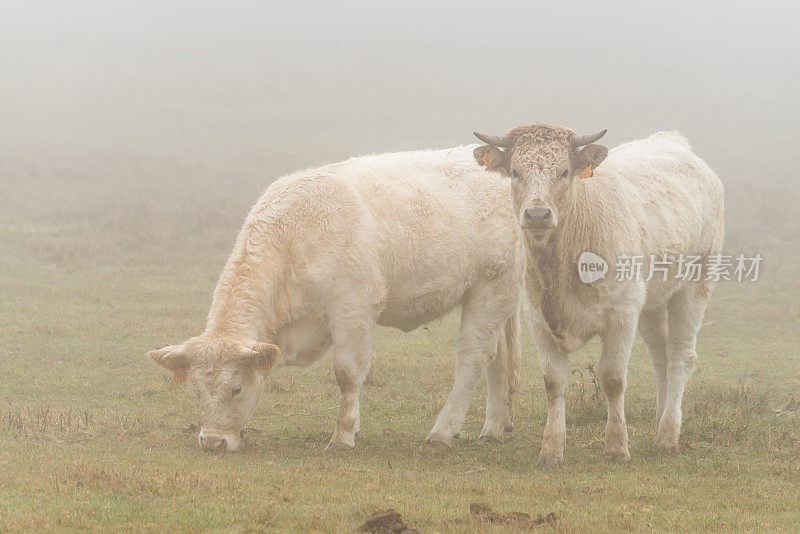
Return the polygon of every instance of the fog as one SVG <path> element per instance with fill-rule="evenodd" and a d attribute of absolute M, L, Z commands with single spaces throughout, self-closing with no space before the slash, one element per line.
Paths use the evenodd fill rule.
<path fill-rule="evenodd" d="M 604 1 L 558 2 L 299 2 L 127 0 L 0 0 L 0 532 L 68 530 L 354 531 L 368 513 L 392 507 L 421 532 L 506 529 L 495 517 L 505 517 L 508 529 L 701 531 L 797 531 L 800 454 L 800 155 L 797 132 L 800 128 L 800 2 Z M 455 313 L 409 333 L 378 327 L 370 375 L 362 394 L 363 423 L 354 453 L 324 453 L 341 396 L 330 359 L 305 369 L 276 368 L 236 455 L 200 456 L 197 402 L 144 354 L 202 333 L 215 285 L 247 211 L 267 186 L 282 174 L 367 153 L 448 147 L 476 142 L 473 130 L 495 135 L 535 121 L 557 124 L 585 133 L 609 129 L 602 143 L 610 147 L 663 130 L 679 129 L 725 185 L 725 255 L 763 256 L 758 282 L 717 283 L 698 335 L 698 364 L 683 401 L 684 427 L 679 455 L 661 458 L 652 453 L 657 408 L 652 365 L 638 336 L 631 353 L 625 402 L 633 463 L 601 467 L 603 426 L 607 411 L 600 380 L 600 338 L 570 356 L 565 471 L 544 471 L 535 467 L 548 409 L 531 332 L 523 328 L 523 376 L 514 410 L 514 439 L 477 447 L 487 395 L 480 384 L 454 451 L 428 451 L 420 447 L 452 384 L 459 319 Z M 472 512 L 493 508 L 485 524 Z M 670 361 L 671 378 L 685 368 Z M 614 415 L 611 435 L 619 433 L 619 417 Z M 544 443 L 558 443 L 551 428 Z"/>
<path fill-rule="evenodd" d="M 310 4 L 243 2 L 69 2 L 5 2 L 0 9 L 0 120 L 2 125 L 0 203 L 5 223 L 41 215 L 50 202 L 80 206 L 83 198 L 70 187 L 75 180 L 112 203 L 120 192 L 191 198 L 200 191 L 235 201 L 236 210 L 243 210 L 270 181 L 286 172 L 365 153 L 451 146 L 473 142 L 474 129 L 497 135 L 520 123 L 551 122 L 586 132 L 607 128 L 609 146 L 665 129 L 680 129 L 726 184 L 729 246 L 777 248 L 779 254 L 796 251 L 799 152 L 795 146 L 800 88 L 796 3 L 615 2 L 490 4 L 461 2 L 435 5 L 407 2 L 386 6 L 371 2 Z M 244 211 L 235 212 L 224 232 L 231 240 Z"/>

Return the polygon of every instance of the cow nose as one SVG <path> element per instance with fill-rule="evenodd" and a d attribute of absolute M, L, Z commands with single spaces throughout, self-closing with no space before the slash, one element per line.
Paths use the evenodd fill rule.
<path fill-rule="evenodd" d="M 201 446 L 204 450 L 215 451 L 220 451 L 226 449 L 227 445 L 225 438 L 210 436 L 200 436 L 200 442 Z"/>
<path fill-rule="evenodd" d="M 524 211 L 523 215 L 525 226 L 528 227 L 544 227 L 544 228 L 552 226 L 553 220 L 553 211 L 549 208 L 529 208 Z"/>

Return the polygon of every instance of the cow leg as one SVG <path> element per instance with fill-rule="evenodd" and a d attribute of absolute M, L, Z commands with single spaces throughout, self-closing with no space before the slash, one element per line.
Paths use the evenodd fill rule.
<path fill-rule="evenodd" d="M 627 367 L 636 332 L 637 318 L 636 314 L 629 314 L 611 313 L 607 319 L 605 332 L 603 336 L 603 349 L 598 368 L 599 379 L 601 388 L 606 397 L 607 403 L 607 422 L 605 430 L 605 456 L 607 460 L 617 463 L 624 463 L 630 460 L 628 448 L 628 437 L 624 409 L 624 396 L 627 380 Z"/>
<path fill-rule="evenodd" d="M 535 326 L 534 331 L 534 341 L 539 355 L 540 365 L 543 374 L 547 405 L 547 418 L 538 463 L 539 467 L 549 467 L 563 464 L 566 435 L 565 412 L 565 400 L 570 378 L 570 367 L 568 355 L 556 346 L 549 332 Z"/>
<path fill-rule="evenodd" d="M 668 328 L 667 323 L 667 313 L 666 306 L 655 310 L 641 312 L 638 326 L 639 332 L 647 345 L 655 375 L 657 406 L 655 423 L 658 425 L 664 410 L 667 386 L 667 356 L 666 349 Z"/>
<path fill-rule="evenodd" d="M 461 322 L 459 334 L 454 383 L 450 394 L 432 429 L 426 438 L 426 442 L 450 445 L 452 438 L 460 432 L 461 427 L 481 374 L 486 368 L 487 364 L 497 357 L 497 348 L 500 332 L 506 320 L 513 312 L 516 304 L 513 299 L 506 299 L 498 294 L 498 288 L 493 285 L 474 287 L 463 301 Z M 492 412 L 497 417 L 497 421 L 487 422 L 492 428 L 493 433 L 502 437 L 506 421 L 505 413 L 493 408 Z M 493 389 L 493 394 L 502 396 L 505 404 L 504 383 L 497 394 Z"/>
<path fill-rule="evenodd" d="M 337 416 L 336 427 L 327 449 L 346 449 L 354 447 L 354 438 L 360 427 L 359 393 L 370 367 L 372 351 L 372 335 L 375 321 L 366 319 L 362 322 L 356 322 L 352 324 L 337 324 L 332 329 L 334 352 L 334 368 L 335 376 L 341 392 L 341 402 L 339 411 Z"/>
<path fill-rule="evenodd" d="M 659 422 L 654 443 L 655 450 L 667 452 L 677 451 L 682 418 L 681 406 L 685 385 L 693 370 L 697 356 L 695 351 L 696 345 L 696 337 L 701 325 L 709 294 L 708 289 L 701 283 L 685 287 L 671 297 L 668 303 L 667 370 L 666 375 L 667 383 L 664 410 Z"/>

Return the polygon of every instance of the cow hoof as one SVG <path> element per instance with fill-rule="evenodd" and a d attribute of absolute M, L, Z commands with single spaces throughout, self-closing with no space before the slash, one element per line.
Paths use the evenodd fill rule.
<path fill-rule="evenodd" d="M 441 448 L 447 448 L 449 449 L 453 447 L 452 440 L 443 436 L 436 434 L 429 434 L 424 443 L 432 447 Z"/>
<path fill-rule="evenodd" d="M 513 424 L 509 424 L 507 425 L 506 425 L 504 430 L 506 433 L 510 433 L 513 432 Z"/>
<path fill-rule="evenodd" d="M 354 445 L 339 441 L 336 442 L 332 441 L 325 448 L 326 451 L 331 451 L 350 450 L 354 448 Z"/>
<path fill-rule="evenodd" d="M 630 455 L 626 453 L 620 454 L 614 454 L 606 453 L 605 458 L 606 462 L 614 464 L 626 464 L 630 462 Z"/>
<path fill-rule="evenodd" d="M 540 453 L 538 461 L 536 466 L 545 468 L 556 467 L 564 465 L 564 461 L 563 454 L 548 454 Z"/>

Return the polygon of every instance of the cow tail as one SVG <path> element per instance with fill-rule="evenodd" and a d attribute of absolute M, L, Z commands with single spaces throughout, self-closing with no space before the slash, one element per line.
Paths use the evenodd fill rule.
<path fill-rule="evenodd" d="M 508 419 L 506 423 L 506 431 L 511 431 L 513 428 L 513 398 L 520 385 L 521 365 L 520 322 L 520 311 L 519 306 L 512 316 L 506 322 L 503 329 L 503 335 L 500 343 L 505 345 L 501 352 L 507 359 L 506 367 L 507 377 L 506 393 L 505 397 L 508 409 Z"/>

